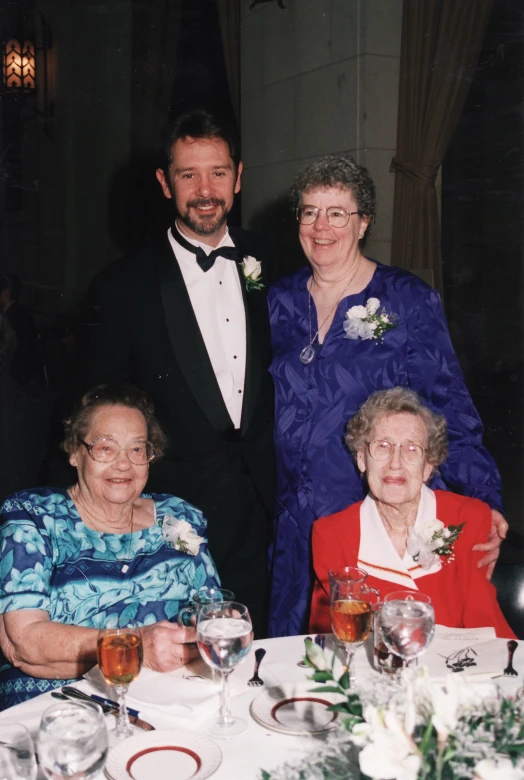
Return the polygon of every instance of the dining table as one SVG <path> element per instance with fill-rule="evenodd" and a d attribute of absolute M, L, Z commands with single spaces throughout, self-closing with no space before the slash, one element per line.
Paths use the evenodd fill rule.
<path fill-rule="evenodd" d="M 279 731 L 278 723 L 262 723 L 252 715 L 253 707 L 274 688 L 283 690 L 290 686 L 307 691 L 319 686 L 311 681 L 312 669 L 300 664 L 304 656 L 304 636 L 255 640 L 247 657 L 230 675 L 231 691 L 230 705 L 232 714 L 248 720 L 248 730 L 240 736 L 216 740 L 222 754 L 220 764 L 212 774 L 213 780 L 260 780 L 262 769 L 270 771 L 287 762 L 292 763 L 302 760 L 309 752 L 315 753 L 328 736 L 329 730 L 311 734 L 296 735 Z M 199 658 L 173 673 L 161 674 L 145 668 L 129 689 L 128 705 L 138 710 L 140 718 L 152 724 L 157 731 L 189 732 L 204 736 L 206 721 L 218 714 L 220 679 Z M 0 713 L 0 735 L 3 723 L 17 722 L 26 726 L 36 742 L 42 712 L 56 701 L 50 691 Z M 368 644 L 357 649 L 354 659 L 354 669 L 358 681 L 380 673 L 371 667 L 372 647 Z M 109 686 L 104 692 L 101 678 L 96 669 L 76 685 L 85 692 L 112 694 Z M 500 677 L 494 681 L 505 694 L 514 694 L 522 678 L 504 676 L 502 667 Z M 258 687 L 247 684 L 254 672 L 255 651 L 261 648 L 266 651 L 259 673 L 264 685 Z M 327 635 L 326 656 L 338 653 L 342 670 L 343 648 L 338 647 L 334 637 Z M 134 727 L 128 744 L 144 738 L 144 734 L 154 734 Z M 106 715 L 110 730 L 114 725 L 113 715 Z M 501 643 L 500 650 L 502 654 L 505 640 L 495 640 Z"/>

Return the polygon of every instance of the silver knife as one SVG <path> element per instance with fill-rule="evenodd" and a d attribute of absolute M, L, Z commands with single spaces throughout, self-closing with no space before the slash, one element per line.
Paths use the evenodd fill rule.
<path fill-rule="evenodd" d="M 64 695 L 70 698 L 82 700 L 97 704 L 101 707 L 104 713 L 112 713 L 117 714 L 119 710 L 119 706 L 116 702 L 110 705 L 107 699 L 105 703 L 101 703 L 91 696 L 72 686 L 65 686 L 60 689 Z M 137 716 L 128 712 L 128 715 L 130 723 L 144 730 L 148 731 L 155 730 L 154 726 L 148 722 L 143 720 Z"/>

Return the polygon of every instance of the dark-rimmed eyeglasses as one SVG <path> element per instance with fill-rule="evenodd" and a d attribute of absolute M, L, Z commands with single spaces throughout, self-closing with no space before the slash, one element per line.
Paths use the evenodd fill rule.
<path fill-rule="evenodd" d="M 356 211 L 350 212 L 345 209 L 340 207 L 331 207 L 324 209 L 312 206 L 301 206 L 296 209 L 296 217 L 300 224 L 311 225 L 315 223 L 320 212 L 326 212 L 326 217 L 330 225 L 338 228 L 345 227 L 348 223 L 351 216 L 357 214 L 362 216 L 362 211 Z"/>
<path fill-rule="evenodd" d="M 104 463 L 111 463 L 115 461 L 123 449 L 126 452 L 130 462 L 136 465 L 144 465 L 154 459 L 155 453 L 153 445 L 149 441 L 141 442 L 136 442 L 128 447 L 123 448 L 113 439 L 105 437 L 99 437 L 89 443 L 81 439 L 77 440 L 85 446 L 91 458 L 97 462 Z"/>
<path fill-rule="evenodd" d="M 427 450 L 421 446 L 412 442 L 407 442 L 400 444 L 394 444 L 385 440 L 375 440 L 370 442 L 366 442 L 370 456 L 375 460 L 380 461 L 385 461 L 390 459 L 395 447 L 399 447 L 401 459 L 408 465 L 418 465 L 423 461 L 424 455 Z"/>

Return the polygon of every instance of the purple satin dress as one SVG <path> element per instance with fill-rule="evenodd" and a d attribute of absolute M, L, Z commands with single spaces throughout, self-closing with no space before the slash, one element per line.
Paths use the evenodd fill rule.
<path fill-rule="evenodd" d="M 363 482 L 343 439 L 346 425 L 361 404 L 375 391 L 400 385 L 418 392 L 433 410 L 444 415 L 448 423 L 449 457 L 429 483 L 431 487 L 445 489 L 481 499 L 494 508 L 502 510 L 500 477 L 495 463 L 482 444 L 482 424 L 469 396 L 449 335 L 439 295 L 413 275 L 399 269 L 378 264 L 373 277 L 363 292 L 342 299 L 320 351 L 309 365 L 303 365 L 298 356 L 310 340 L 307 282 L 312 273 L 308 267 L 278 282 L 268 292 L 274 356 L 271 368 L 276 390 L 276 412 L 277 502 L 274 539 L 271 551 L 272 581 L 269 628 L 271 637 L 306 633 L 311 593 L 311 528 L 315 519 L 337 512 L 364 497 Z M 346 339 L 343 324 L 348 308 L 365 304 L 370 297 L 380 299 L 380 310 L 396 317 L 396 327 L 385 333 L 383 340 Z M 311 308 L 312 334 L 318 327 L 314 304 Z"/>

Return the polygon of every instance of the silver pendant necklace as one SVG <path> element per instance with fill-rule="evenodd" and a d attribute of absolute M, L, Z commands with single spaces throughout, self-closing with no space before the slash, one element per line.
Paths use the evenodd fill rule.
<path fill-rule="evenodd" d="M 314 345 L 318 338 L 320 331 L 336 309 L 341 301 L 344 297 L 360 266 L 361 257 L 360 255 L 354 270 L 351 274 L 349 279 L 341 295 L 338 299 L 333 307 L 320 325 L 314 336 L 312 336 L 311 303 L 312 298 L 310 289 L 308 286 L 308 307 L 309 329 L 309 344 L 302 349 L 299 356 L 300 361 L 304 365 L 308 365 L 314 360 L 317 351 Z M 311 286 L 313 282 L 313 275 L 311 278 Z"/>

